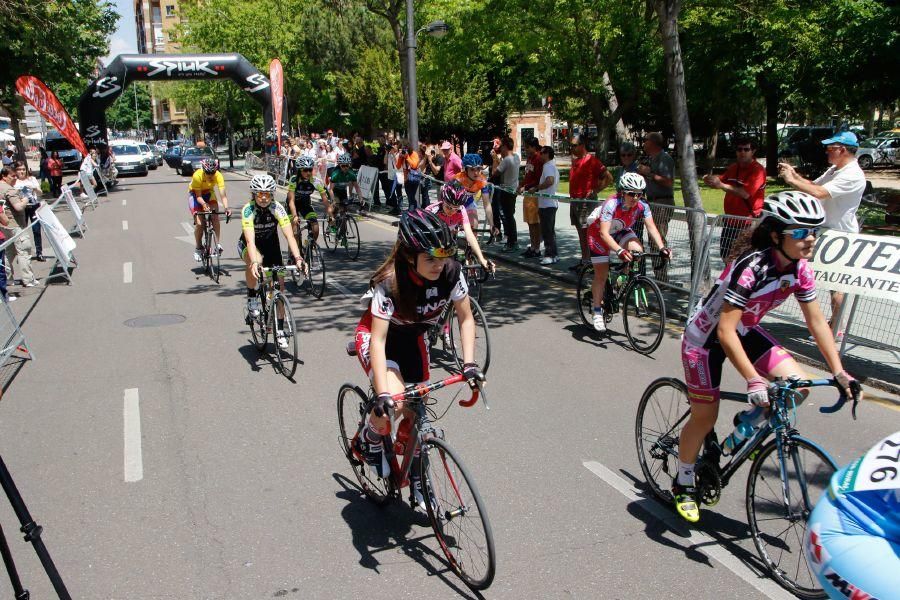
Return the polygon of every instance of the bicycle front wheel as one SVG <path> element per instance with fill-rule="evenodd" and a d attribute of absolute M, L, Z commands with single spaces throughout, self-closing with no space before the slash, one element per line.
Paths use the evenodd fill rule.
<path fill-rule="evenodd" d="M 638 353 L 649 354 L 656 350 L 661 342 L 665 330 L 666 314 L 665 303 L 660 289 L 654 281 L 645 277 L 638 277 L 627 286 L 624 293 L 624 313 L 623 318 L 625 331 L 631 345 Z"/>
<path fill-rule="evenodd" d="M 495 574 L 496 564 L 495 549 L 491 526 L 482 500 L 473 479 L 454 451 L 442 439 L 432 438 L 423 443 L 421 449 L 421 479 L 424 491 L 428 497 L 426 504 L 429 518 L 437 539 L 451 569 L 472 589 L 483 590 L 490 586 Z"/>
<path fill-rule="evenodd" d="M 367 465 L 353 450 L 353 439 L 360 434 L 363 422 L 366 417 L 366 396 L 360 388 L 346 382 L 340 389 L 337 400 L 337 407 L 339 423 L 339 441 L 344 454 L 351 466 L 364 494 L 377 505 L 383 505 L 390 499 L 391 487 L 389 480 L 378 477 L 372 468 Z"/>
<path fill-rule="evenodd" d="M 635 438 L 639 462 L 646 481 L 654 495 L 665 504 L 672 504 L 673 498 L 670 489 L 672 479 L 677 473 L 680 432 L 690 414 L 690 408 L 686 385 L 678 379 L 665 377 L 653 381 L 644 392 L 638 406 L 635 425 Z"/>
<path fill-rule="evenodd" d="M 343 229 L 341 237 L 341 243 L 345 248 L 348 258 L 355 261 L 358 257 L 360 252 L 360 238 L 358 226 L 356 220 L 353 216 L 349 214 L 345 216 Z"/>
<path fill-rule="evenodd" d="M 290 306 L 283 294 L 277 293 L 274 298 L 270 317 L 273 331 L 275 336 L 275 350 L 276 362 L 280 371 L 284 376 L 289 378 L 293 376 L 296 370 L 298 359 L 298 335 Z M 283 325 L 278 327 L 279 314 L 284 314 Z M 286 341 L 286 346 L 281 346 L 282 340 Z"/>
<path fill-rule="evenodd" d="M 785 438 L 780 458 L 777 440 L 772 440 L 759 450 L 749 472 L 746 493 L 746 508 L 752 536 L 759 555 L 773 577 L 782 587 L 803 598 L 826 598 L 816 576 L 808 565 L 802 550 L 809 516 L 821 496 L 825 493 L 837 466 L 829 456 L 814 444 L 798 436 Z"/>
<path fill-rule="evenodd" d="M 474 358 L 484 374 L 486 374 L 490 365 L 491 355 L 489 328 L 485 315 L 478 302 L 470 296 L 470 304 L 475 323 L 475 337 Z M 450 332 L 451 350 L 457 365 L 461 369 L 463 365 L 463 356 L 462 339 L 455 310 L 451 308 L 449 317 L 450 323 Z"/>
<path fill-rule="evenodd" d="M 578 282 L 576 290 L 576 296 L 578 311 L 583 323 L 593 329 L 593 307 L 592 284 L 594 276 L 593 268 L 581 268 L 578 277 Z"/>
<path fill-rule="evenodd" d="M 309 271 L 308 276 L 309 291 L 316 299 L 321 299 L 324 293 L 326 285 L 326 271 L 324 258 L 318 246 L 314 241 L 310 241 L 306 254 L 306 259 Z"/>
<path fill-rule="evenodd" d="M 210 231 L 207 242 L 208 242 L 207 249 L 209 256 L 209 272 L 211 277 L 215 283 L 219 283 L 221 270 L 220 265 L 220 253 L 218 249 L 218 239 L 215 231 Z"/>

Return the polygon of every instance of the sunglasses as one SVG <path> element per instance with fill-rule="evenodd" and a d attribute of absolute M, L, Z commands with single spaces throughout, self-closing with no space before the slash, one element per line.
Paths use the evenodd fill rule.
<path fill-rule="evenodd" d="M 342 169 L 351 167 L 349 166 L 351 165 L 344 164 L 340 165 L 339 165 Z"/>
<path fill-rule="evenodd" d="M 436 258 L 448 258 L 456 256 L 457 249 L 455 247 L 451 248 L 434 248 L 427 253 Z"/>
<path fill-rule="evenodd" d="M 255 199 L 258 200 L 272 200 L 273 196 L 274 195 L 270 192 L 256 192 Z"/>
<path fill-rule="evenodd" d="M 783 232 L 783 235 L 788 236 L 795 240 L 802 240 L 810 236 L 816 237 L 818 234 L 820 229 L 818 226 L 813 228 L 799 228 L 787 230 Z"/>
<path fill-rule="evenodd" d="M 643 192 L 624 192 L 625 197 L 626 196 L 639 198 L 643 196 Z"/>
<path fill-rule="evenodd" d="M 307 173 L 311 173 L 313 169 L 309 168 L 304 168 L 300 170 L 302 171 L 300 172 Z"/>

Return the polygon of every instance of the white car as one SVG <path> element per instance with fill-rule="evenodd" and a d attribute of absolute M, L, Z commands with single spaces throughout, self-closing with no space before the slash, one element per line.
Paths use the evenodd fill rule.
<path fill-rule="evenodd" d="M 148 144 L 144 143 L 138 143 L 138 146 L 143 154 L 147 162 L 147 165 L 150 170 L 156 170 L 158 166 L 157 158 L 156 157 L 151 149 Z"/>
<path fill-rule="evenodd" d="M 877 166 L 890 166 L 896 163 L 898 159 L 898 149 L 900 149 L 900 137 L 877 137 L 862 142 L 856 154 L 857 162 L 862 169 L 871 169 Z"/>
<path fill-rule="evenodd" d="M 148 162 L 146 156 L 136 143 L 125 143 L 119 142 L 110 146 L 115 156 L 115 165 L 120 175 L 128 174 L 132 174 L 140 176 L 147 176 L 148 172 Z"/>

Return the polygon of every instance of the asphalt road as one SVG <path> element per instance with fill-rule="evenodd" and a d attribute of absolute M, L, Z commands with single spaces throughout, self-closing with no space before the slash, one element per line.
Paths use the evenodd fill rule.
<path fill-rule="evenodd" d="M 0 402 L 0 450 L 72 595 L 77 598 L 181 599 L 473 597 L 447 567 L 426 520 L 399 502 L 380 509 L 363 498 L 338 445 L 335 397 L 343 381 L 366 385 L 361 368 L 343 352 L 360 313 L 358 301 L 373 270 L 390 248 L 396 230 L 383 222 L 362 222 L 363 251 L 358 262 L 326 254 L 330 284 L 321 302 L 298 293 L 291 298 L 299 328 L 301 360 L 294 382 L 284 378 L 253 348 L 242 316 L 244 277 L 234 248 L 240 225 L 234 221 L 223 230 L 228 274 L 218 286 L 199 273 L 186 232 L 186 180 L 164 167 L 146 178 L 128 179 L 87 219 L 91 229 L 78 246 L 73 286 L 55 285 L 45 292 L 27 320 L 28 339 L 38 359 L 21 367 Z M 486 598 L 788 597 L 758 570 L 744 510 L 744 475 L 740 474 L 692 533 L 643 493 L 633 439 L 635 407 L 646 384 L 663 375 L 681 375 L 677 332 L 668 336 L 652 358 L 625 350 L 620 336 L 601 341 L 577 322 L 572 290 L 522 272 L 503 271 L 485 297 L 493 350 L 488 390 L 491 409 L 452 407 L 440 424 L 473 473 L 487 506 L 497 542 L 498 571 Z M 798 413 L 798 427 L 845 463 L 898 427 L 898 412 L 885 405 L 867 401 L 855 423 L 847 411 L 827 417 L 808 405 Z M 8 504 L 0 500 L 0 516 L 23 579 L 36 599 L 54 595 Z M 184 322 L 158 327 L 126 327 L 129 318 L 164 314 L 183 315 Z M 249 197 L 246 179 L 227 175 L 232 207 Z M 831 404 L 828 393 L 814 393 L 809 405 Z M 738 406 L 724 406 L 721 422 L 724 429 Z M 737 390 L 737 375 L 727 372 L 725 384 Z"/>

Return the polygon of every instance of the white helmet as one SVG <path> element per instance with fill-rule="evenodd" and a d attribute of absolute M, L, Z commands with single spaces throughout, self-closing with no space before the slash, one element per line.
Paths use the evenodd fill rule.
<path fill-rule="evenodd" d="M 820 226 L 825 220 L 825 212 L 819 200 L 815 197 L 804 192 L 796 191 L 783 191 L 778 193 L 767 196 L 761 213 L 762 218 L 773 218 L 786 226 Z"/>
<path fill-rule="evenodd" d="M 627 172 L 622 175 L 617 186 L 620 191 L 626 191 L 641 192 L 645 190 L 646 186 L 646 182 L 643 176 L 637 173 L 631 172 Z"/>
<path fill-rule="evenodd" d="M 274 193 L 276 188 L 276 182 L 269 174 L 260 174 L 253 177 L 250 182 L 250 189 L 251 193 L 262 192 L 267 192 Z"/>

